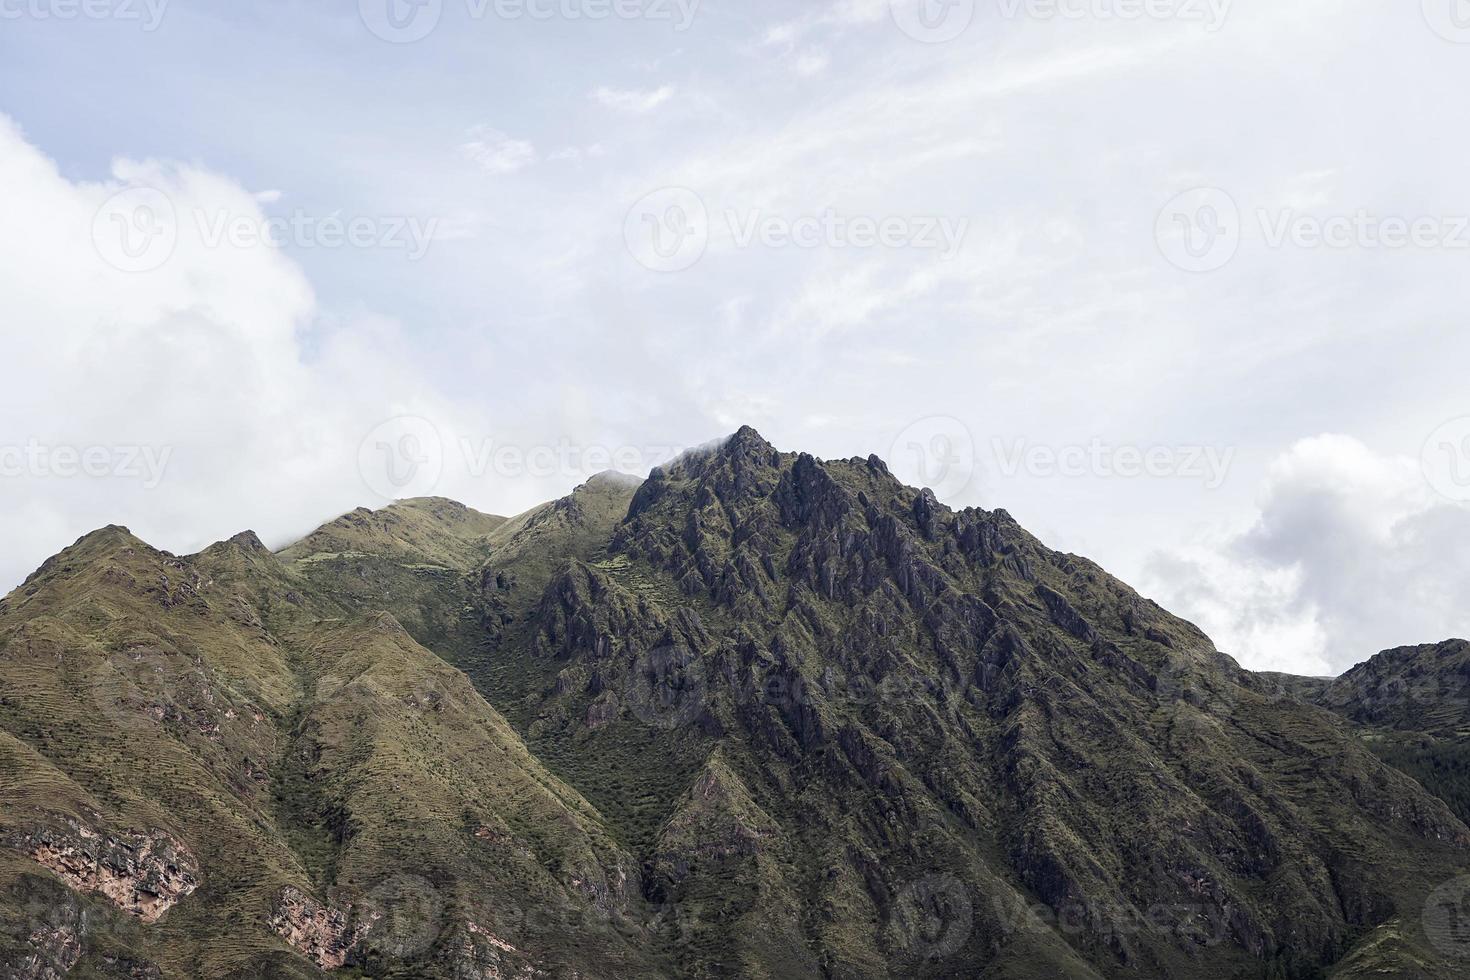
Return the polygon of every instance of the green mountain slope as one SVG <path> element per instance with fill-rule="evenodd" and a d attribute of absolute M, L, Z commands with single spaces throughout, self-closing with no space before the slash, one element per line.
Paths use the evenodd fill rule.
<path fill-rule="evenodd" d="M 1416 928 L 1428 881 L 1466 863 L 1466 830 L 1438 801 L 1376 759 L 1323 714 L 1283 701 L 1212 648 L 1206 638 L 1082 559 L 1048 551 L 1001 512 L 948 512 L 929 495 L 900 486 L 877 459 L 828 462 L 776 451 L 747 429 L 718 450 L 689 457 L 649 478 L 595 561 L 571 561 L 544 591 L 531 636 L 507 633 L 495 658 L 524 672 L 520 688 L 477 675 L 493 700 L 522 699 L 526 679 L 545 678 L 523 726 L 534 751 L 599 807 L 624 845 L 653 858 L 649 888 L 697 924 L 679 953 L 681 976 L 1308 975 Z M 1454 968 L 1419 935 L 1405 939 L 1407 974 L 1454 976 Z M 715 819 L 697 798 L 702 786 L 744 817 Z"/>
<path fill-rule="evenodd" d="M 487 977 L 576 968 L 621 975 L 659 975 L 638 942 L 584 927 L 638 903 L 635 860 L 614 844 L 585 800 L 538 765 L 512 730 L 459 673 L 415 642 L 392 617 L 309 596 L 305 579 L 246 535 L 190 559 L 167 556 L 114 527 L 87 537 L 52 561 L 0 606 L 0 752 L 5 762 L 0 791 L 0 961 L 20 976 L 115 975 L 115 964 L 161 976 L 309 976 L 344 966 L 374 976 Z"/>
<path fill-rule="evenodd" d="M 1468 952 L 1435 916 L 1447 884 L 1470 871 L 1470 829 L 1335 716 L 1308 703 L 1327 683 L 1252 675 L 1215 650 L 1207 638 L 1084 559 L 1047 550 L 1003 511 L 953 511 L 893 478 L 878 458 L 826 461 L 779 451 L 745 428 L 720 446 L 685 456 L 641 483 L 608 476 L 509 521 L 433 499 L 350 513 L 274 556 L 248 533 L 190 558 L 173 558 L 110 528 L 61 553 L 0 607 L 0 975 L 154 976 L 743 977 L 1459 977 Z"/>
<path fill-rule="evenodd" d="M 1386 650 L 1335 679 L 1282 678 L 1282 683 L 1304 699 L 1342 716 L 1373 751 L 1388 763 L 1410 775 L 1443 800 L 1463 820 L 1470 820 L 1470 641 L 1452 640 L 1436 644 Z"/>

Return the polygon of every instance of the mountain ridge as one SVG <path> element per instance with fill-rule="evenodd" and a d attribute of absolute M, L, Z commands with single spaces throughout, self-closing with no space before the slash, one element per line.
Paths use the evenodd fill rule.
<path fill-rule="evenodd" d="M 928 491 L 903 487 L 878 457 L 826 461 L 777 449 L 745 427 L 636 480 L 596 477 L 567 497 L 505 520 L 435 497 L 349 513 L 272 555 L 248 532 L 179 559 L 109 525 L 53 557 L 0 605 L 0 717 L 0 746 L 30 782 L 0 788 L 0 817 L 40 798 L 22 785 L 72 787 L 71 818 L 118 849 L 183 845 L 189 855 L 148 868 L 115 867 L 54 813 L 40 853 L 33 826 L 0 850 L 0 894 L 51 895 L 61 919 L 0 905 L 0 961 L 107 972 L 109 956 L 175 976 L 220 915 L 248 924 L 248 938 L 211 953 L 223 969 L 293 977 L 342 968 L 386 976 L 624 975 L 737 976 L 1356 976 L 1391 968 L 1405 976 L 1454 977 L 1456 948 L 1419 927 L 1432 884 L 1469 865 L 1470 830 L 1416 782 L 1383 764 L 1331 715 L 1217 652 L 1206 636 L 1083 558 L 1046 549 L 1004 510 L 948 509 Z M 34 858 L 58 841 L 127 882 L 175 881 L 176 900 L 140 932 L 98 898 L 65 898 L 65 870 L 37 871 Z M 94 718 L 68 707 L 76 694 L 38 666 L 52 661 L 83 671 Z M 240 855 L 207 843 L 219 818 L 258 827 Z M 196 774 L 174 786 L 139 774 L 143 751 Z M 215 886 L 250 869 L 266 875 L 243 906 Z M 133 782 L 176 802 L 168 813 L 139 806 Z M 67 721 L 63 738 L 37 714 L 48 705 Z"/>

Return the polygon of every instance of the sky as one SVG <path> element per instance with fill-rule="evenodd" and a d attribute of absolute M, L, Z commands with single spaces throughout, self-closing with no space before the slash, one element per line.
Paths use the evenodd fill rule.
<path fill-rule="evenodd" d="M 1464 96 L 1470 77 L 1470 5 L 1457 0 L 539 0 L 0 0 L 0 335 L 9 377 L 0 390 L 0 589 L 91 529 L 118 522 L 156 546 L 187 554 L 248 527 L 277 547 L 352 507 L 431 493 L 507 515 L 562 494 L 601 469 L 639 473 L 750 423 L 779 448 L 831 458 L 877 454 L 954 506 L 1003 507 L 1052 547 L 1087 555 L 1206 632 L 1247 667 L 1334 674 L 1384 648 L 1470 635 L 1470 397 L 1463 372 L 1470 359 L 1470 212 Z"/>

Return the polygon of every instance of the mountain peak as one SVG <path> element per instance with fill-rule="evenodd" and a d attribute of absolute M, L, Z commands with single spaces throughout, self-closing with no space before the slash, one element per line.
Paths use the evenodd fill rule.
<path fill-rule="evenodd" d="M 642 477 L 616 470 L 606 470 L 595 474 L 588 479 L 582 487 L 587 488 L 633 488 L 644 482 Z"/>
<path fill-rule="evenodd" d="M 255 531 L 247 529 L 230 538 L 227 543 L 234 545 L 248 551 L 263 551 L 267 549 Z"/>
<path fill-rule="evenodd" d="M 126 526 L 110 524 L 86 534 L 76 540 L 68 551 L 84 550 L 92 553 L 112 552 L 126 548 L 149 547 L 145 542 L 138 538 Z"/>
<path fill-rule="evenodd" d="M 743 425 L 728 438 L 721 448 L 728 453 L 748 452 L 765 454 L 775 452 L 774 448 L 756 429 L 749 425 Z"/>
<path fill-rule="evenodd" d="M 253 530 L 245 530 L 229 538 L 212 544 L 199 553 L 200 557 L 209 556 L 218 556 L 234 553 L 242 554 L 247 556 L 256 555 L 269 555 L 270 551 Z"/>

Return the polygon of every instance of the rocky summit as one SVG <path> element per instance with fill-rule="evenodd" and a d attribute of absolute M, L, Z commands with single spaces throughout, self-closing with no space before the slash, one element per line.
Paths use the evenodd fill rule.
<path fill-rule="evenodd" d="M 1392 651 L 1335 681 L 1250 674 L 1204 636 L 1084 558 L 1049 550 L 1002 510 L 950 510 L 926 490 L 903 487 L 879 458 L 828 460 L 779 451 L 747 427 L 638 481 L 608 474 L 512 520 L 431 498 L 349 513 L 275 554 L 248 532 L 185 558 L 157 550 L 117 526 L 94 532 L 51 559 L 0 604 L 0 977 L 765 978 L 1107 978 L 1464 977 L 1470 970 L 1470 831 L 1456 782 L 1435 776 L 1465 727 L 1466 644 Z"/>

